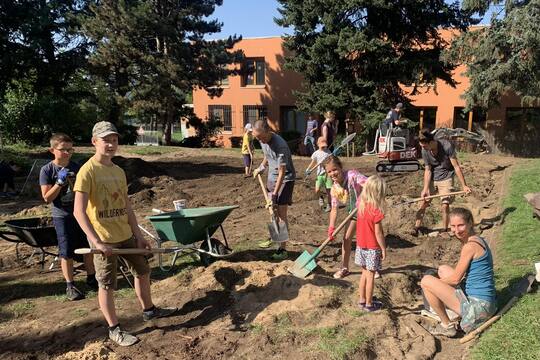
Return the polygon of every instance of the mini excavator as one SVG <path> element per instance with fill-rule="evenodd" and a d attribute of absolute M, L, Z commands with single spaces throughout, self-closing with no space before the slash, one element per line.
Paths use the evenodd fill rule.
<path fill-rule="evenodd" d="M 364 152 L 363 155 L 376 155 L 381 159 L 376 166 L 376 171 L 380 173 L 389 172 L 412 172 L 420 170 L 421 166 L 417 159 L 419 153 L 418 148 L 409 144 L 410 141 L 409 130 L 400 127 L 396 127 L 392 124 L 388 126 L 381 122 L 376 133 L 373 149 L 368 152 Z M 406 122 L 405 119 L 400 122 Z"/>

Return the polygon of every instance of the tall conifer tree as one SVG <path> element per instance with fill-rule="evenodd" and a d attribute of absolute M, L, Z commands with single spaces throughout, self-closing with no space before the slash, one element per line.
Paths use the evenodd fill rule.
<path fill-rule="evenodd" d="M 525 106 L 532 106 L 540 100 L 540 0 L 514 0 L 506 1 L 480 0 L 466 0 L 463 4 L 464 8 L 471 11 L 476 11 L 483 15 L 491 5 L 500 4 L 495 10 L 490 26 L 482 27 L 464 34 L 454 42 L 446 57 L 460 60 L 468 66 L 466 73 L 470 79 L 470 86 L 465 95 L 469 107 L 478 106 L 485 108 L 489 108 L 499 103 L 500 98 L 509 92 L 513 92 L 520 96 Z"/>
<path fill-rule="evenodd" d="M 443 0 L 399 0 L 395 1 L 377 0 L 281 0 L 281 18 L 275 20 L 279 25 L 293 28 L 293 34 L 286 39 L 286 47 L 295 54 L 287 59 L 287 64 L 290 68 L 303 74 L 305 81 L 305 90 L 298 92 L 298 104 L 301 109 L 323 111 L 329 109 L 348 112 L 352 115 L 380 120 L 381 113 L 399 101 L 406 101 L 407 95 L 399 85 L 412 86 L 413 91 L 419 91 L 419 86 L 433 83 L 439 78 L 451 85 L 455 84 L 450 72 L 458 65 L 453 61 L 441 61 L 441 52 L 449 45 L 438 32 L 442 28 L 452 28 L 465 31 L 471 23 L 470 13 L 461 12 L 458 1 L 451 4 Z"/>
<path fill-rule="evenodd" d="M 90 59 L 96 73 L 101 75 L 116 93 L 117 103 L 116 111 L 110 114 L 109 120 L 117 123 L 128 106 L 138 112 L 150 113 L 156 115 L 164 126 L 164 142 L 171 143 L 171 125 L 173 121 L 190 110 L 183 107 L 193 88 L 198 87 L 206 89 L 212 96 L 221 94 L 222 89 L 215 86 L 219 81 L 236 70 L 228 66 L 241 60 L 241 52 L 230 50 L 240 38 L 235 36 L 224 40 L 209 41 L 204 39 L 206 35 L 219 32 L 222 24 L 215 20 L 207 20 L 216 7 L 222 4 L 222 0 L 191 1 L 187 0 L 101 0 L 95 2 L 91 7 L 93 14 L 85 20 L 85 33 L 96 43 L 96 49 Z"/>

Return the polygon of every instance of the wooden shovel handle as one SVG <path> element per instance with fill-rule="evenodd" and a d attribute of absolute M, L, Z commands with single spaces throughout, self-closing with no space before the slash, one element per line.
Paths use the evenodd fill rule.
<path fill-rule="evenodd" d="M 396 204 L 397 205 L 401 205 L 408 204 L 425 200 L 442 197 L 452 196 L 464 194 L 467 192 L 465 191 L 456 191 L 458 192 L 453 192 L 446 194 L 442 194 L 432 195 L 425 197 L 421 197 L 406 201 L 405 202 Z"/>
<path fill-rule="evenodd" d="M 504 314 L 518 301 L 519 297 L 514 296 L 498 313 L 485 322 L 479 327 L 468 334 L 462 338 L 458 341 L 462 344 L 474 339 L 481 333 L 489 327 L 495 322 L 499 320 L 503 314 Z"/>
<path fill-rule="evenodd" d="M 153 248 L 149 249 L 131 248 L 122 249 L 112 248 L 112 255 L 143 255 L 153 253 L 163 253 L 172 252 L 176 249 L 168 248 Z M 93 248 L 80 248 L 75 250 L 75 254 L 101 254 L 100 250 Z"/>
<path fill-rule="evenodd" d="M 335 237 L 348 223 L 354 216 L 357 212 L 357 208 L 355 207 L 349 214 L 338 226 L 333 232 L 331 237 L 327 237 L 327 238 L 318 248 L 318 252 L 319 252 L 326 247 L 329 242 L 332 241 L 332 237 Z"/>
<path fill-rule="evenodd" d="M 257 177 L 259 182 L 261 186 L 261 188 L 263 192 L 264 197 L 266 201 L 265 207 L 267 205 L 270 200 L 268 193 L 261 176 L 259 172 L 257 175 Z M 273 207 L 269 207 L 269 213 L 273 216 L 274 216 L 274 212 Z"/>

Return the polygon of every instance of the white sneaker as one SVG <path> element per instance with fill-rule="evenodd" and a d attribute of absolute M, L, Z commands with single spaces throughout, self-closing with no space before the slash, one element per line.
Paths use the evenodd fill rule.
<path fill-rule="evenodd" d="M 109 339 L 116 343 L 117 345 L 122 346 L 130 346 L 138 342 L 139 339 L 135 336 L 127 332 L 121 330 L 119 326 L 112 331 L 109 330 Z"/>

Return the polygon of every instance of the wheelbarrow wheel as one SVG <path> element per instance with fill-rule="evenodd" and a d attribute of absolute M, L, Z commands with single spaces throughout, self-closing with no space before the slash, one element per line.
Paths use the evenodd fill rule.
<path fill-rule="evenodd" d="M 211 249 L 208 248 L 208 241 L 204 240 L 199 248 L 202 250 L 214 253 L 220 255 L 225 255 L 229 253 L 229 249 L 221 242 L 215 238 L 211 238 L 210 243 Z M 211 255 L 204 253 L 199 253 L 200 258 L 201 262 L 204 266 L 208 266 L 217 260 Z"/>

